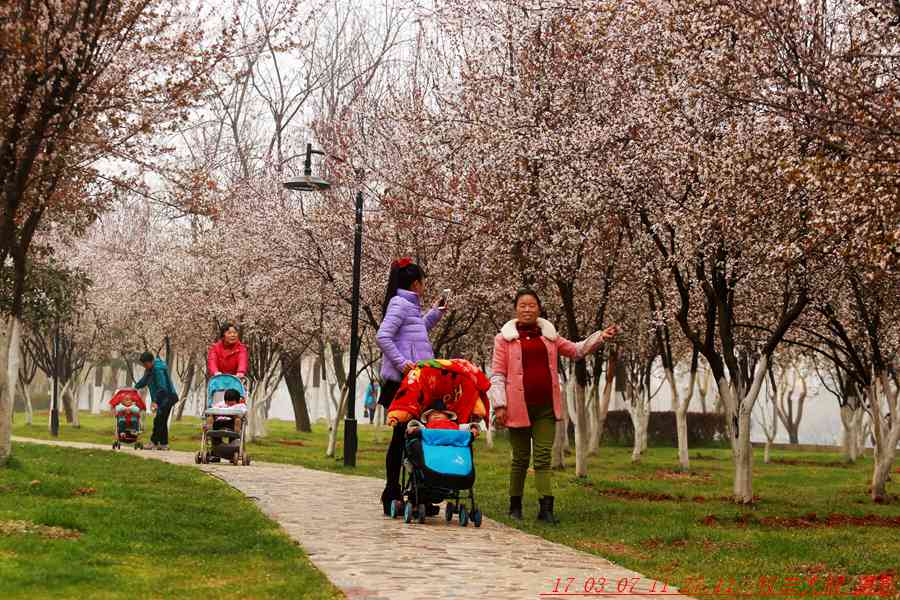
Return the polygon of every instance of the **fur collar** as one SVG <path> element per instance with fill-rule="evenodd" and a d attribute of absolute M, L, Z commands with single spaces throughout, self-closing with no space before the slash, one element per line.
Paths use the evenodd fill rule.
<path fill-rule="evenodd" d="M 553 324 L 543 318 L 539 318 L 537 322 L 543 337 L 553 343 L 558 337 L 557 331 Z M 517 321 L 514 319 L 505 323 L 501 329 L 501 334 L 506 341 L 510 342 L 519 338 L 519 334 L 516 326 Z"/>

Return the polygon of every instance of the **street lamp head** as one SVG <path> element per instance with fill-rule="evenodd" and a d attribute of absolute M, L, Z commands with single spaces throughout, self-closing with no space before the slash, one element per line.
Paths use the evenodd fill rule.
<path fill-rule="evenodd" d="M 331 186 L 329 182 L 321 178 L 312 175 L 312 163 L 311 158 L 312 154 L 325 154 L 321 151 L 313 150 L 311 144 L 307 144 L 306 149 L 303 174 L 302 176 L 291 178 L 283 182 L 283 185 L 286 189 L 294 191 L 323 191 L 329 189 Z"/>
<path fill-rule="evenodd" d="M 327 190 L 332 186 L 329 182 L 319 177 L 308 175 L 304 175 L 296 177 L 290 178 L 283 182 L 283 187 L 289 190 L 296 191 L 322 191 Z"/>

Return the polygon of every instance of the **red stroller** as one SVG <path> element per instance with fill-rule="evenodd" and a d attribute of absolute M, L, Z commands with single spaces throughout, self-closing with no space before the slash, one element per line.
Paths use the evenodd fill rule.
<path fill-rule="evenodd" d="M 143 449 L 143 445 L 140 441 L 140 436 L 142 432 L 141 421 L 141 412 L 146 410 L 146 405 L 136 388 L 122 388 L 115 392 L 109 403 L 115 417 L 115 436 L 112 449 L 121 449 L 122 443 L 133 444 L 135 449 Z"/>

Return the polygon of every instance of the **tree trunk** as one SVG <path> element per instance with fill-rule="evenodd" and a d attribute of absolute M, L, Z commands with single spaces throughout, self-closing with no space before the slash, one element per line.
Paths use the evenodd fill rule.
<path fill-rule="evenodd" d="M 0 395 L 0 466 L 5 465 L 8 461 L 11 451 L 12 416 L 16 382 L 18 377 L 21 354 L 21 322 L 17 317 L 11 316 L 6 320 L 5 343 L 3 348 L 1 366 L 6 368 L 6 392 Z"/>
<path fill-rule="evenodd" d="M 189 359 L 188 366 L 185 373 L 185 377 L 182 383 L 181 393 L 181 397 L 176 410 L 174 418 L 175 421 L 182 421 L 184 410 L 189 401 L 192 387 L 193 387 L 196 368 L 196 357 L 193 353 Z"/>
<path fill-rule="evenodd" d="M 689 471 L 690 467 L 688 443 L 688 437 L 687 412 L 685 404 L 682 402 L 675 412 L 676 420 L 676 430 L 678 449 L 679 468 L 683 471 Z"/>
<path fill-rule="evenodd" d="M 743 409 L 738 412 L 738 436 L 733 441 L 733 457 L 735 469 L 734 485 L 733 489 L 735 501 L 742 504 L 749 504 L 753 502 L 752 469 L 753 450 L 750 440 L 750 415 Z"/>
<path fill-rule="evenodd" d="M 554 441 L 552 452 L 551 468 L 556 469 L 564 469 L 565 465 L 564 461 L 567 438 L 567 425 L 565 417 L 567 412 L 568 394 L 568 384 L 561 385 L 561 404 L 562 418 L 556 421 L 556 425 Z"/>
<path fill-rule="evenodd" d="M 772 444 L 771 440 L 767 439 L 765 443 L 764 452 L 764 463 L 769 465 L 770 461 L 770 452 Z"/>
<path fill-rule="evenodd" d="M 68 424 L 72 424 L 75 417 L 72 404 L 72 400 L 71 387 L 68 381 L 64 387 L 65 392 L 61 393 L 62 405 L 66 423 Z"/>
<path fill-rule="evenodd" d="M 708 392 L 710 388 L 711 373 L 711 369 L 706 368 L 703 376 L 699 379 L 698 384 L 699 397 L 701 405 L 701 411 L 706 414 L 707 411 L 707 406 L 706 401 Z"/>
<path fill-rule="evenodd" d="M 589 443 L 591 453 L 595 454 L 599 453 L 599 447 L 608 412 L 613 389 L 613 384 L 615 373 L 617 357 L 615 351 L 610 351 L 609 358 L 606 367 L 605 380 L 602 395 L 598 394 L 598 400 L 596 407 L 594 416 L 595 420 L 590 442 Z M 599 374 L 595 374 L 595 385 L 599 391 Z"/>
<path fill-rule="evenodd" d="M 575 477 L 587 477 L 588 451 L 588 440 L 589 436 L 587 415 L 586 412 L 586 400 L 585 387 L 579 382 L 577 377 L 575 377 L 575 424 L 576 460 Z"/>
<path fill-rule="evenodd" d="M 341 420 L 346 409 L 347 403 L 348 390 L 345 387 L 341 392 L 340 396 L 341 400 L 329 433 L 329 438 L 326 453 L 327 457 L 335 457 L 337 437 Z"/>
<path fill-rule="evenodd" d="M 892 388 L 886 374 L 882 371 L 870 387 L 870 406 L 872 414 L 872 429 L 875 439 L 875 457 L 871 489 L 871 499 L 876 502 L 883 502 L 887 500 L 886 485 L 890 478 L 896 456 L 897 446 L 900 441 L 900 416 L 897 404 L 898 390 Z M 882 415 L 881 404 L 881 399 L 878 395 L 878 386 L 879 382 L 887 404 L 887 416 Z"/>
<path fill-rule="evenodd" d="M 859 424 L 856 413 L 861 411 L 854 410 L 850 402 L 846 402 L 840 409 L 840 414 L 843 427 L 842 444 L 845 460 L 849 463 L 855 463 L 859 455 L 859 433 L 857 428 Z"/>
<path fill-rule="evenodd" d="M 728 428 L 732 449 L 732 456 L 735 471 L 733 485 L 734 502 L 742 504 L 750 504 L 753 500 L 752 473 L 752 446 L 750 441 L 751 415 L 755 402 L 768 369 L 769 357 L 763 354 L 756 367 L 750 387 L 738 403 L 737 392 L 724 376 L 718 380 L 719 397 L 726 409 L 726 423 L 737 421 L 737 427 L 732 426 Z"/>
<path fill-rule="evenodd" d="M 629 384 L 627 391 L 628 397 L 628 410 L 633 426 L 634 433 L 632 457 L 632 462 L 639 462 L 644 451 L 646 440 L 646 426 L 649 420 L 644 418 L 644 413 L 648 412 L 644 404 L 644 396 L 639 390 L 635 390 L 633 385 Z"/>
<path fill-rule="evenodd" d="M 689 471 L 690 467 L 688 445 L 687 410 L 693 395 L 696 379 L 696 357 L 691 369 L 687 391 L 683 396 L 679 393 L 675 378 L 673 368 L 664 368 L 664 375 L 669 385 L 672 397 L 676 420 L 676 428 L 679 464 L 679 468 L 683 471 Z"/>
<path fill-rule="evenodd" d="M 646 403 L 644 412 L 641 416 L 641 455 L 645 454 L 648 448 L 648 440 L 649 420 L 651 411 L 650 404 L 650 399 L 648 398 Z"/>
<path fill-rule="evenodd" d="M 306 389 L 302 374 L 302 356 L 282 354 L 281 360 L 282 372 L 291 400 L 294 415 L 295 429 L 300 432 L 311 432 L 311 426 L 306 397 Z"/>
<path fill-rule="evenodd" d="M 266 398 L 266 391 L 261 384 L 250 394 L 251 401 L 247 413 L 248 424 L 247 422 L 248 443 L 267 435 L 265 412 Z"/>
<path fill-rule="evenodd" d="M 29 385 L 20 380 L 19 379 L 19 384 L 24 401 L 24 405 L 26 416 L 26 424 L 30 427 L 33 423 L 33 408 L 31 394 L 29 387 Z"/>
<path fill-rule="evenodd" d="M 485 424 L 486 425 L 485 440 L 486 447 L 490 449 L 494 448 L 494 428 L 490 418 L 489 418 Z"/>

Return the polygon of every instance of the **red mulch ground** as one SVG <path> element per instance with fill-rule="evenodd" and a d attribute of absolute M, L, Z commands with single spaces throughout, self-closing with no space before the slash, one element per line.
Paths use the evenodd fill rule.
<path fill-rule="evenodd" d="M 782 517 L 778 516 L 760 517 L 750 514 L 745 514 L 735 518 L 727 519 L 712 515 L 708 515 L 699 521 L 706 526 L 725 525 L 733 523 L 741 527 L 752 525 L 781 529 L 825 528 L 846 527 L 879 527 L 900 528 L 900 517 L 888 517 L 876 515 L 866 515 L 862 516 L 833 513 L 821 517 L 814 513 L 810 513 L 805 515 L 796 517 Z"/>
<path fill-rule="evenodd" d="M 855 466 L 846 462 L 836 461 L 831 461 L 827 462 L 795 459 L 773 459 L 769 462 L 776 464 L 789 465 L 797 465 L 821 467 L 850 468 Z"/>

